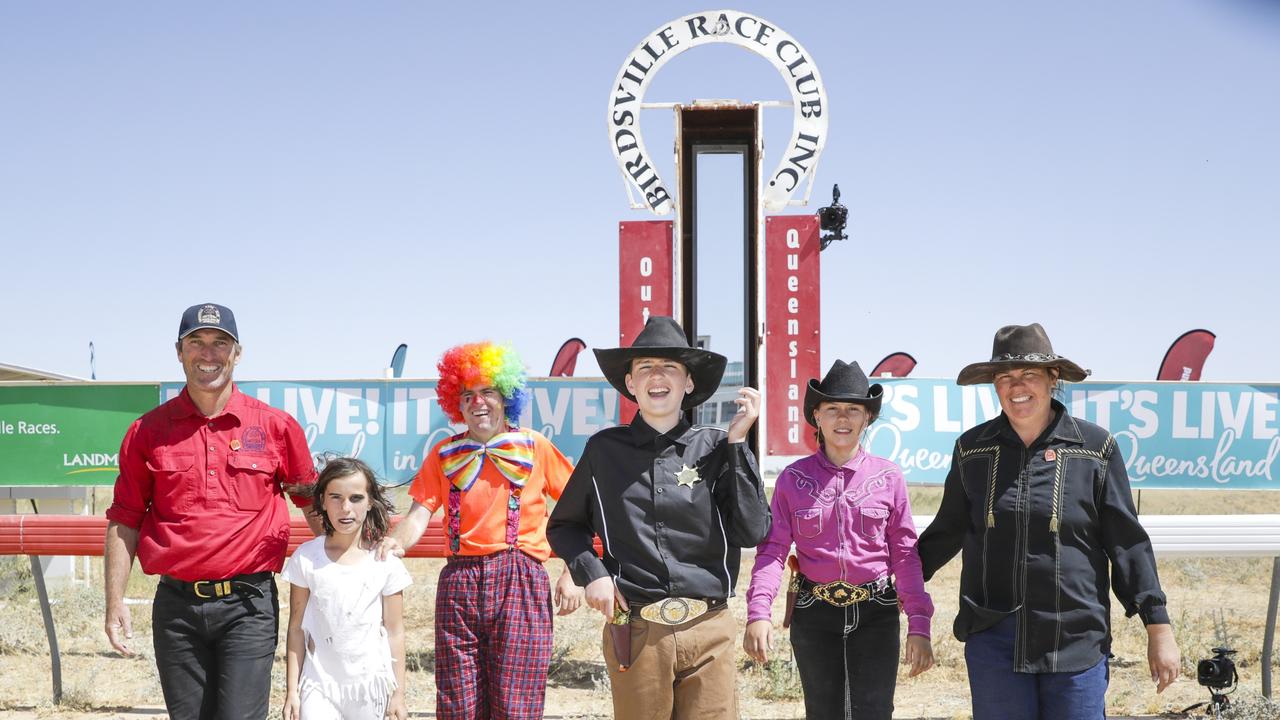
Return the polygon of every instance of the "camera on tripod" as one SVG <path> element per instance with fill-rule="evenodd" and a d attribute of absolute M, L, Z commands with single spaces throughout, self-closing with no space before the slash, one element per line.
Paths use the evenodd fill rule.
<path fill-rule="evenodd" d="M 1197 680 L 1199 684 L 1208 688 L 1212 691 L 1222 691 L 1230 688 L 1239 680 L 1235 665 L 1230 656 L 1236 654 L 1234 649 L 1223 647 L 1216 647 L 1211 650 L 1215 654 L 1212 658 L 1200 660 L 1197 665 Z"/>

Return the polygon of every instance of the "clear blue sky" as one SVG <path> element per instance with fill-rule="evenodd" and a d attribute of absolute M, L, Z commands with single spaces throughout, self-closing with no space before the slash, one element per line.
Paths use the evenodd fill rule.
<path fill-rule="evenodd" d="M 448 345 L 484 337 L 515 342 L 535 374 L 545 373 L 560 342 L 576 334 L 592 345 L 612 346 L 617 332 L 617 221 L 650 217 L 630 209 L 607 143 L 604 118 L 610 84 L 631 48 L 658 25 L 709 6 L 673 3 L 169 3 L 11 2 L 0 5 L 0 253 L 3 265 L 0 361 L 86 377 L 92 339 L 102 380 L 178 379 L 172 344 L 181 310 L 193 302 L 220 301 L 236 311 L 246 349 L 240 379 L 378 377 L 398 342 L 409 343 L 407 375 L 433 376 L 436 356 Z M 821 70 L 830 99 L 831 125 L 810 211 L 827 202 L 833 181 L 842 187 L 852 238 L 823 254 L 823 365 L 837 356 L 870 365 L 893 350 L 913 353 L 919 375 L 946 377 L 989 354 L 992 332 L 1003 323 L 1042 321 L 1059 349 L 1106 380 L 1150 380 L 1169 342 L 1188 328 L 1206 327 L 1219 334 L 1205 380 L 1279 380 L 1280 346 L 1274 319 L 1280 212 L 1280 3 L 1257 0 L 1090 0 L 1069 3 L 963 2 L 737 3 L 799 38 Z M 767 62 L 733 47 L 703 47 L 678 56 L 656 76 L 648 101 L 784 100 L 787 88 Z M 651 109 L 644 116 L 646 142 L 669 167 L 670 112 Z M 789 110 L 767 114 L 767 166 L 789 129 Z M 579 374 L 596 372 L 586 354 Z"/>

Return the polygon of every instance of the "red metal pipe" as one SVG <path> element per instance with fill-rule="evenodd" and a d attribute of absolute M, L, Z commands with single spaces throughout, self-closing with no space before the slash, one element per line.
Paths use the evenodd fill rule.
<path fill-rule="evenodd" d="M 107 519 L 100 516 L 27 514 L 0 516 L 0 555 L 73 556 L 102 556 Z M 408 553 L 408 557 L 446 557 L 448 553 L 441 517 L 437 515 L 432 518 L 422 538 Z M 305 521 L 295 516 L 291 520 L 290 553 L 313 536 Z M 399 518 L 393 518 L 393 523 L 398 522 Z"/>
<path fill-rule="evenodd" d="M 69 556 L 102 556 L 107 519 L 100 516 L 27 514 L 0 516 L 0 555 Z M 420 541 L 406 553 L 408 557 L 444 558 L 449 555 L 441 515 L 435 515 L 431 519 Z M 293 516 L 288 552 L 292 553 L 299 545 L 314 537 L 304 519 Z M 600 541 L 596 540 L 596 551 L 600 553 Z M 392 517 L 393 525 L 399 522 L 400 517 Z"/>

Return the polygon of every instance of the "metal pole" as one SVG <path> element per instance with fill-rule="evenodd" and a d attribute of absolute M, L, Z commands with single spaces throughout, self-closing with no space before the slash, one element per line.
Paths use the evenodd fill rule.
<path fill-rule="evenodd" d="M 1267 614 L 1267 625 L 1265 630 L 1261 661 L 1262 667 L 1262 695 L 1269 700 L 1272 696 L 1271 679 L 1271 662 L 1277 616 L 1277 605 L 1280 600 L 1280 557 L 1275 557 L 1273 561 L 1273 570 Z"/>
<path fill-rule="evenodd" d="M 51 669 L 53 689 L 53 701 L 55 705 L 60 705 L 63 694 L 60 661 L 60 655 L 51 608 L 39 556 L 29 555 L 32 572 L 40 602 L 44 624 L 51 654 Z"/>

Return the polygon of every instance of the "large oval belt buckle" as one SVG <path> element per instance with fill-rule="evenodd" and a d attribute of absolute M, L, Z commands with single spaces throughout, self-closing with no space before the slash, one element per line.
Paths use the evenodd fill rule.
<path fill-rule="evenodd" d="M 812 593 L 821 600 L 837 607 L 846 607 L 870 598 L 870 592 L 866 587 L 856 586 L 844 581 L 834 581 L 834 582 L 813 586 Z"/>
<path fill-rule="evenodd" d="M 671 626 L 679 625 L 701 616 L 707 612 L 707 604 L 704 600 L 681 598 L 669 598 L 644 606 L 640 612 L 642 618 L 650 622 Z"/>

